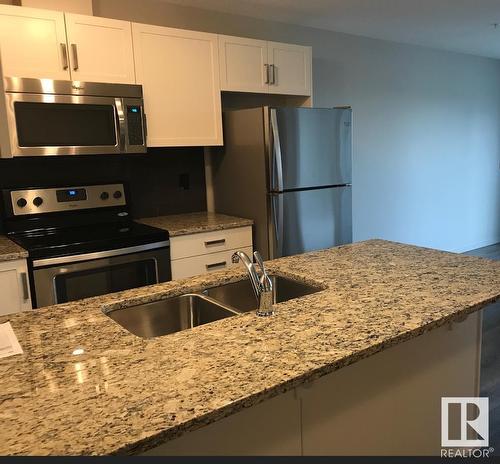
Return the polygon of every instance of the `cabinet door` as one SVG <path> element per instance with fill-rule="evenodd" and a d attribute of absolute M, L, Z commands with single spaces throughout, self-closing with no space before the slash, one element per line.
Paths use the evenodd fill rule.
<path fill-rule="evenodd" d="M 69 79 L 69 70 L 67 62 L 65 25 L 63 13 L 54 11 L 7 5 L 0 5 L 0 42 L 1 60 L 4 76 L 9 77 L 22 77 L 56 79 Z"/>
<path fill-rule="evenodd" d="M 9 261 L 0 262 L 0 315 L 14 313 L 29 309 L 31 309 L 31 303 L 28 278 L 26 260 Z"/>
<path fill-rule="evenodd" d="M 72 79 L 83 81 L 119 83 L 135 83 L 135 79 L 131 27 L 131 22 L 84 15 L 72 14 L 65 14 Z"/>
<path fill-rule="evenodd" d="M 148 134 L 147 141 L 149 146 L 198 146 L 222 144 L 222 125 L 217 36 L 212 34 L 133 23 L 132 28 L 137 82 L 143 85 L 144 96 L 148 125 Z"/>
<path fill-rule="evenodd" d="M 268 74 L 267 41 L 228 36 L 219 35 L 219 49 L 221 90 L 262 93 L 269 93 Z"/>
<path fill-rule="evenodd" d="M 268 42 L 268 62 L 272 66 L 269 93 L 311 96 L 312 55 L 311 47 L 289 44 L 272 42 Z"/>

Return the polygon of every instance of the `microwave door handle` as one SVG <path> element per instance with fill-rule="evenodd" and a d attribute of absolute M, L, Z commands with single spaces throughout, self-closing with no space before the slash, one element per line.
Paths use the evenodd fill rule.
<path fill-rule="evenodd" d="M 120 152 L 125 152 L 126 143 L 125 138 L 126 131 L 125 122 L 125 116 L 123 106 L 123 102 L 121 98 L 116 98 L 115 100 L 116 116 L 117 120 L 115 121 L 115 125 L 117 133 L 117 140 Z"/>

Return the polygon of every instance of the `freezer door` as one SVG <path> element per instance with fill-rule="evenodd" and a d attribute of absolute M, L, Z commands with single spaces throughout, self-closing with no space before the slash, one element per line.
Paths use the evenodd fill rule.
<path fill-rule="evenodd" d="M 272 139 L 270 159 L 271 170 L 270 191 L 284 191 L 293 189 L 335 185 L 350 184 L 352 167 L 351 154 L 352 149 L 351 123 L 352 109 L 335 109 L 289 108 L 271 108 L 269 117 L 271 128 L 270 132 Z"/>
<path fill-rule="evenodd" d="M 276 258 L 335 246 L 352 242 L 352 187 L 340 187 L 308 190 L 271 194 L 271 217 L 270 230 L 272 238 L 271 243 L 271 257 Z"/>

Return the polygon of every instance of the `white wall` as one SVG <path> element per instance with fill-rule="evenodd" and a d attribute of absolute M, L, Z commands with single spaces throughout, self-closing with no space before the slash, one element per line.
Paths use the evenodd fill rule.
<path fill-rule="evenodd" d="M 500 61 L 301 27 L 171 5 L 150 0 L 94 0 L 94 14 L 156 24 L 313 45 L 314 106 L 352 105 L 354 109 L 353 211 L 355 240 L 377 237 L 454 251 L 464 251 L 500 241 L 500 157 L 499 153 L 500 105 Z"/>

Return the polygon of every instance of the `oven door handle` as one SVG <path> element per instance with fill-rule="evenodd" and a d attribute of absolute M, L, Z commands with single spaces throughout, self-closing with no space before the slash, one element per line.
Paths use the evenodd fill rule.
<path fill-rule="evenodd" d="M 33 263 L 33 268 L 36 269 L 42 267 L 63 264 L 67 264 L 98 259 L 124 255 L 162 248 L 169 246 L 169 240 L 159 242 L 124 248 L 104 251 L 87 253 L 78 255 L 73 255 L 50 258 L 34 260 Z"/>

